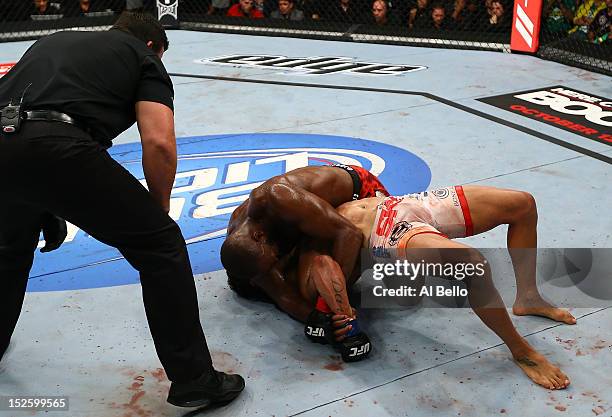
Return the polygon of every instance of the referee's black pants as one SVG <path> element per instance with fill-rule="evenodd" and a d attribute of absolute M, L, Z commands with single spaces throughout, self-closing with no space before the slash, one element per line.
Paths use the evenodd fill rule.
<path fill-rule="evenodd" d="M 34 252 L 38 244 L 42 212 L 50 212 L 72 223 L 103 243 L 117 248 L 134 268 L 139 271 L 146 314 L 158 355 L 170 380 L 177 382 L 186 382 L 212 371 L 212 361 L 200 323 L 196 289 L 185 242 L 178 225 L 167 215 L 136 178 L 110 157 L 106 151 L 86 133 L 73 126 L 57 122 L 32 122 L 25 122 L 19 133 L 11 135 L 0 134 L 0 356 L 7 348 L 21 310 Z"/>

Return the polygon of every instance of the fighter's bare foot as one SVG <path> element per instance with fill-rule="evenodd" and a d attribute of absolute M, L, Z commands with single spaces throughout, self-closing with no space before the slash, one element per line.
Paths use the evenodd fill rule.
<path fill-rule="evenodd" d="M 532 299 L 527 299 L 517 300 L 514 304 L 512 310 L 514 315 L 520 316 L 529 315 L 541 316 L 560 322 L 572 325 L 576 324 L 577 322 L 576 318 L 567 310 L 561 308 L 555 307 L 541 298 Z"/>
<path fill-rule="evenodd" d="M 549 362 L 545 357 L 534 350 L 530 350 L 523 354 L 518 355 L 514 357 L 515 361 L 527 375 L 530 379 L 539 385 L 551 390 L 560 389 L 565 389 L 570 383 L 569 379 L 560 369 Z"/>

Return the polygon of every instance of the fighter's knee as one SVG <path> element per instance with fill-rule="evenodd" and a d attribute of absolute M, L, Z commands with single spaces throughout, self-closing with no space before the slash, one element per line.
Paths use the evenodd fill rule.
<path fill-rule="evenodd" d="M 521 206 L 522 206 L 528 211 L 535 211 L 537 210 L 537 206 L 535 198 L 531 193 L 523 191 L 519 192 L 520 196 Z"/>
<path fill-rule="evenodd" d="M 535 198 L 531 193 L 523 191 L 512 191 L 513 195 L 512 198 L 512 202 L 509 208 L 512 215 L 515 219 L 521 219 L 527 217 L 537 217 L 537 206 Z"/>

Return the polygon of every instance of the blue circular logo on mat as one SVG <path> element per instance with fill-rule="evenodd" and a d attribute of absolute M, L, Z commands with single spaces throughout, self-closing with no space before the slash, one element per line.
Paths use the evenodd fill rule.
<path fill-rule="evenodd" d="M 177 140 L 178 156 L 178 168 L 171 198 L 171 217 L 177 221 L 187 242 L 194 275 L 222 269 L 219 257 L 219 250 L 226 232 L 226 226 L 233 210 L 248 197 L 251 190 L 270 178 L 300 167 L 338 163 L 362 166 L 378 176 L 392 194 L 398 195 L 423 191 L 430 185 L 431 172 L 424 161 L 407 150 L 377 142 L 356 138 L 321 135 L 291 134 L 238 134 L 181 138 Z M 28 291 L 50 291 L 105 287 L 138 283 L 138 273 L 130 267 L 117 250 L 99 242 L 70 224 L 68 237 L 60 249 L 46 254 L 37 253 L 28 284 Z M 140 142 L 111 147 L 109 154 L 145 184 L 141 163 L 142 153 Z"/>

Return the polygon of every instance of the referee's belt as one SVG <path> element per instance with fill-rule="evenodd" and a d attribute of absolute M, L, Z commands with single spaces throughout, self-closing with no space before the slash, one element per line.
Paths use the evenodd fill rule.
<path fill-rule="evenodd" d="M 24 120 L 35 121 L 61 122 L 65 123 L 70 124 L 87 132 L 88 130 L 87 126 L 77 121 L 73 118 L 67 114 L 55 111 L 47 110 L 28 110 L 23 112 Z"/>

